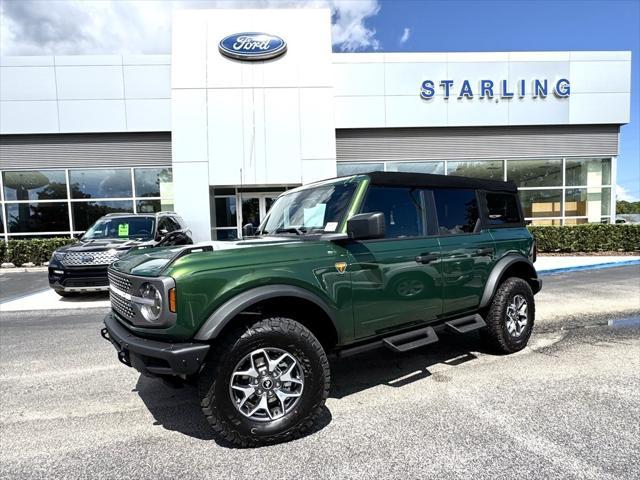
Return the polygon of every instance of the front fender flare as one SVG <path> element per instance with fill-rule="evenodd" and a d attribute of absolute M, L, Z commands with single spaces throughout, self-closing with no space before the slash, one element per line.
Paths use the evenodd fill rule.
<path fill-rule="evenodd" d="M 281 297 L 294 297 L 303 299 L 312 302 L 323 310 L 331 320 L 337 332 L 337 327 L 335 314 L 325 301 L 316 295 L 303 288 L 284 284 L 262 286 L 250 289 L 239 294 L 227 301 L 214 311 L 200 328 L 194 338 L 195 340 L 208 341 L 216 338 L 225 326 L 237 315 L 245 310 L 261 301 L 272 298 Z"/>
<path fill-rule="evenodd" d="M 493 268 L 487 280 L 483 294 L 480 303 L 480 309 L 490 304 L 495 292 L 504 273 L 508 268 L 517 263 L 521 263 L 525 265 L 530 274 L 529 280 L 539 285 L 538 290 L 541 288 L 541 281 L 537 278 L 537 273 L 533 264 L 528 258 L 520 255 L 510 254 L 500 259 Z"/>

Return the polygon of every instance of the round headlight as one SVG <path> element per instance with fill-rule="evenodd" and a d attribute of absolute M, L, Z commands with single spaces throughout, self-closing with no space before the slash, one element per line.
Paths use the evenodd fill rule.
<path fill-rule="evenodd" d="M 142 304 L 140 310 L 146 321 L 153 322 L 158 320 L 162 311 L 162 296 L 158 289 L 149 283 L 145 283 L 140 288 L 140 295 L 143 299 L 152 301 L 154 303 Z"/>

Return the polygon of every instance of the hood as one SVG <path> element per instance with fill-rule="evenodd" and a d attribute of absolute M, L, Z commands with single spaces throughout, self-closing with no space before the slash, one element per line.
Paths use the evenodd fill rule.
<path fill-rule="evenodd" d="M 84 241 L 80 240 L 76 243 L 61 247 L 57 249 L 57 252 L 63 253 L 78 252 L 92 252 L 103 251 L 112 249 L 119 250 L 128 250 L 136 246 L 149 245 L 154 242 L 148 241 L 125 240 L 113 239 L 101 239 L 99 240 L 90 240 Z"/>
<path fill-rule="evenodd" d="M 135 275 L 153 277 L 161 275 L 165 268 L 183 255 L 186 250 L 196 253 L 200 249 L 204 251 L 210 251 L 233 250 L 272 245 L 298 243 L 302 243 L 298 237 L 290 236 L 266 236 L 236 241 L 215 241 L 203 242 L 192 245 L 169 247 L 152 248 L 136 250 L 130 252 L 111 265 L 114 270 Z"/>

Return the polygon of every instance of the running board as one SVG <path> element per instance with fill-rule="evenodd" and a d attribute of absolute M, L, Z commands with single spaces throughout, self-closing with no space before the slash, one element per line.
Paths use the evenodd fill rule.
<path fill-rule="evenodd" d="M 486 324 L 482 317 L 478 314 L 474 314 L 445 322 L 445 325 L 451 330 L 456 333 L 462 334 L 485 327 Z"/>
<path fill-rule="evenodd" d="M 439 341 L 438 337 L 432 327 L 426 327 L 420 329 L 392 336 L 383 339 L 383 344 L 387 347 L 396 352 L 404 352 L 430 344 Z"/>

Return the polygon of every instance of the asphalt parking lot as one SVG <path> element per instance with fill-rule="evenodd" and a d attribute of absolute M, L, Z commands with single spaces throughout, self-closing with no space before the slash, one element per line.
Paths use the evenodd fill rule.
<path fill-rule="evenodd" d="M 412 478 L 575 478 L 598 479 L 636 478 L 640 467 L 640 267 L 633 266 L 546 276 L 543 292 L 537 297 L 538 321 L 529 349 L 509 357 L 485 354 L 476 337 L 446 337 L 438 344 L 400 356 L 381 350 L 331 363 L 333 386 L 320 430 L 288 444 L 245 450 L 217 444 L 201 414 L 193 388 L 172 389 L 159 381 L 142 377 L 117 361 L 113 348 L 98 335 L 106 308 L 4 312 L 0 316 L 0 478 Z"/>

